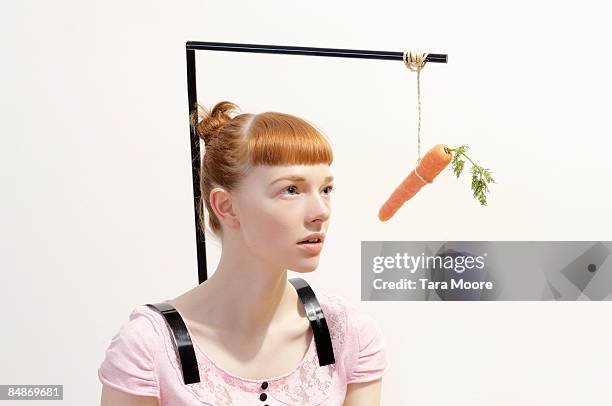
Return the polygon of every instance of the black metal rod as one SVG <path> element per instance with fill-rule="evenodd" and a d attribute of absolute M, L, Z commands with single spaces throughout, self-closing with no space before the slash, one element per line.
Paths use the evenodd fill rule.
<path fill-rule="evenodd" d="M 383 51 L 361 50 L 326 48 L 287 46 L 252 44 L 188 41 L 185 46 L 189 50 L 209 50 L 239 52 L 263 53 L 284 54 L 338 57 L 370 59 L 403 60 L 403 52 Z M 426 62 L 444 63 L 448 62 L 448 54 L 429 54 L 426 58 Z"/>
<path fill-rule="evenodd" d="M 189 116 L 197 113 L 196 65 L 195 56 L 195 50 L 205 50 L 258 53 L 285 54 L 351 58 L 393 60 L 403 61 L 403 52 L 343 49 L 289 46 L 232 43 L 186 41 L 187 76 L 189 111 Z M 190 136 L 192 171 L 194 201 L 196 232 L 196 243 L 198 270 L 198 280 L 200 284 L 207 280 L 207 266 L 205 236 L 198 225 L 198 206 L 201 199 L 200 184 L 200 141 L 194 127 L 190 125 Z M 426 58 L 426 62 L 445 63 L 449 62 L 447 54 L 430 54 Z"/>
<path fill-rule="evenodd" d="M 191 153 L 192 175 L 192 183 L 194 199 L 195 224 L 196 234 L 196 246 L 198 269 L 198 281 L 201 283 L 207 280 L 207 266 L 205 237 L 205 233 L 201 231 L 199 224 L 198 207 L 201 199 L 200 182 L 200 168 L 201 164 L 200 155 L 200 140 L 195 130 L 195 126 L 190 125 L 190 139 Z M 197 116 L 197 103 L 196 72 L 195 51 L 187 49 L 186 53 L 187 75 L 189 118 L 194 112 Z"/>

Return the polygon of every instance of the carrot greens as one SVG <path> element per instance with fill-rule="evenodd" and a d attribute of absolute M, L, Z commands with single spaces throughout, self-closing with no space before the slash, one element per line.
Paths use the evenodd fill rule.
<path fill-rule="evenodd" d="M 454 153 L 451 163 L 453 172 L 458 179 L 464 168 L 465 162 L 464 158 L 471 162 L 472 165 L 471 170 L 471 185 L 474 197 L 483 205 L 487 204 L 487 198 L 486 194 L 490 192 L 488 185 L 491 183 L 496 183 L 492 176 L 492 172 L 489 168 L 485 168 L 475 163 L 467 156 L 466 152 L 469 148 L 469 146 L 465 144 L 455 148 L 446 148 L 447 152 L 451 152 Z"/>

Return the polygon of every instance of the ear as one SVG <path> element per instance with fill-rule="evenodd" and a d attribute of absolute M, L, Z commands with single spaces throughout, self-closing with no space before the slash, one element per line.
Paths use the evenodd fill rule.
<path fill-rule="evenodd" d="M 238 216 L 234 206 L 233 206 L 231 194 L 227 190 L 217 187 L 210 191 L 210 203 L 213 210 L 220 222 L 227 227 L 232 228 L 238 228 L 240 224 Z"/>

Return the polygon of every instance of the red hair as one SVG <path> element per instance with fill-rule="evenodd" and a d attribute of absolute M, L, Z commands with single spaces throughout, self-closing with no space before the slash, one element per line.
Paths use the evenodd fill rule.
<path fill-rule="evenodd" d="M 205 151 L 200 170 L 200 190 L 202 198 L 197 202 L 199 224 L 203 233 L 205 229 L 205 220 L 202 199 L 209 214 L 209 226 L 214 234 L 222 234 L 221 225 L 210 205 L 210 191 L 216 187 L 221 187 L 229 191 L 234 190 L 242 179 L 254 165 L 298 165 L 331 164 L 333 160 L 331 144 L 314 125 L 296 116 L 278 112 L 265 112 L 258 114 L 245 113 L 231 117 L 229 113 L 238 109 L 237 105 L 228 101 L 221 101 L 210 110 L 198 104 L 199 113 L 191 115 L 191 125 L 195 127 L 196 132 L 205 145 Z"/>

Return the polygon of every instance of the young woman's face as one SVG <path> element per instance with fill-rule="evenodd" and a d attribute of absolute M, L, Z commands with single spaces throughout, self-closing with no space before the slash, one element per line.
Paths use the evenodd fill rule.
<path fill-rule="evenodd" d="M 252 169 L 236 193 L 240 224 L 240 231 L 252 254 L 269 263 L 297 272 L 309 272 L 317 268 L 324 241 L 319 244 L 297 244 L 315 233 L 326 234 L 328 228 L 331 211 L 331 192 L 333 188 L 333 179 L 329 165 L 325 164 L 312 165 L 270 166 L 257 166 Z"/>

